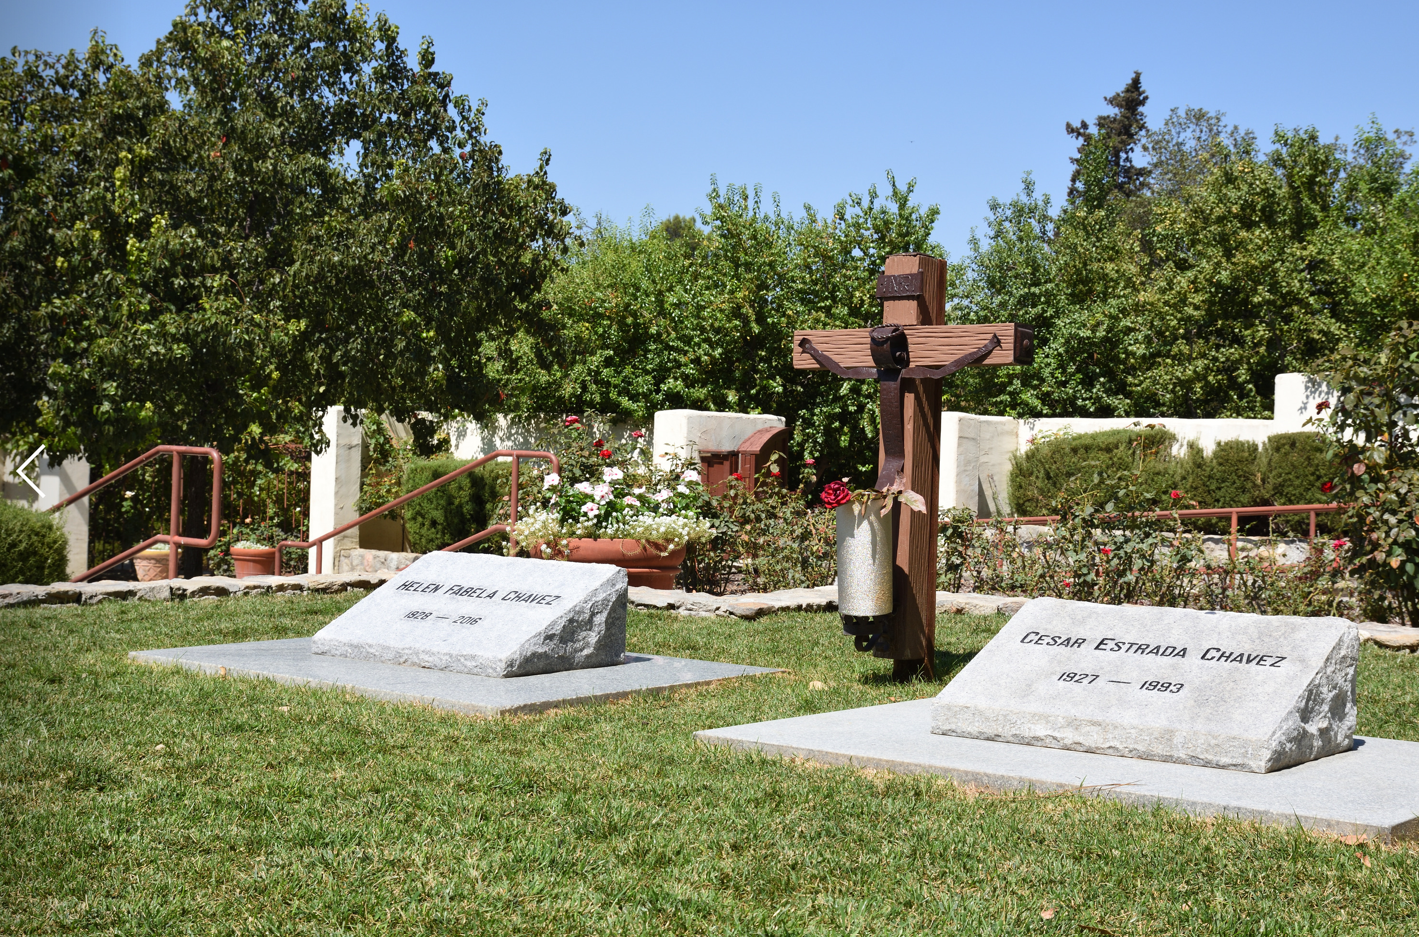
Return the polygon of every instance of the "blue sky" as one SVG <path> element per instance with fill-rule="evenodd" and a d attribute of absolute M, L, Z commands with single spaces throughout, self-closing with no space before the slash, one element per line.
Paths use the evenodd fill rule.
<path fill-rule="evenodd" d="M 703 207 L 711 173 L 723 183 L 759 183 L 796 214 L 805 201 L 820 209 L 895 172 L 899 180 L 917 178 L 919 200 L 942 206 L 936 236 L 952 256 L 960 257 L 991 196 L 1009 197 L 1027 169 L 1057 201 L 1066 189 L 1074 143 L 1064 135 L 1064 123 L 1104 111 L 1102 100 L 1141 68 L 1154 126 L 1176 105 L 1222 110 L 1266 141 L 1274 125 L 1316 125 L 1325 136 L 1348 138 L 1373 113 L 1389 128 L 1419 129 L 1418 3 L 895 4 L 890 7 L 826 3 L 688 4 L 489 3 L 440 0 L 372 0 L 370 7 L 387 12 L 412 50 L 423 34 L 433 37 L 440 67 L 453 73 L 457 91 L 489 100 L 489 128 L 514 170 L 530 169 L 543 146 L 553 152 L 552 173 L 564 196 L 585 214 L 632 220 L 648 205 L 661 217 Z M 131 60 L 148 48 L 183 6 L 174 0 L 0 0 L 0 46 L 60 50 L 85 44 L 90 28 L 103 28 Z"/>

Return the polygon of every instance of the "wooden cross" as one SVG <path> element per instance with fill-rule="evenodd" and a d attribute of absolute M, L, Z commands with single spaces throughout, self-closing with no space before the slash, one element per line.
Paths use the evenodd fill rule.
<path fill-rule="evenodd" d="M 894 605 L 892 619 L 872 649 L 875 656 L 894 660 L 893 678 L 906 680 L 917 674 L 933 677 L 940 455 L 941 379 L 962 367 L 1032 364 L 1033 330 L 1014 323 L 948 326 L 944 324 L 946 261 L 918 253 L 889 256 L 877 286 L 877 296 L 883 303 L 883 326 L 871 329 L 795 331 L 793 341 L 794 368 L 829 370 L 843 377 L 877 379 L 879 386 L 881 417 L 878 489 L 897 483 L 921 495 L 927 504 L 925 514 L 895 506 Z"/>

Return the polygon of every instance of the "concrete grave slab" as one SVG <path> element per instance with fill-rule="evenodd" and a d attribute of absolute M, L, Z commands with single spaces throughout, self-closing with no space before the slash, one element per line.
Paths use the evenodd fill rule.
<path fill-rule="evenodd" d="M 131 652 L 128 659 L 140 663 L 177 666 L 209 675 L 264 678 L 288 685 L 341 690 L 385 701 L 416 703 L 463 713 L 489 716 L 534 712 L 710 683 L 732 678 L 776 672 L 770 668 L 628 653 L 620 665 L 506 678 L 491 677 L 371 661 L 345 659 L 311 654 L 311 638 L 291 639 Z"/>
<path fill-rule="evenodd" d="M 1419 790 L 1412 781 L 1419 769 L 1419 743 L 1377 738 L 1356 738 L 1350 751 L 1265 774 L 931 734 L 931 698 L 696 732 L 695 737 L 703 743 L 830 764 L 914 774 L 942 774 L 960 783 L 998 790 L 1075 791 L 1144 807 L 1167 806 L 1196 816 L 1225 816 L 1284 826 L 1298 823 L 1308 829 L 1387 840 L 1419 838 Z"/>
<path fill-rule="evenodd" d="M 625 647 L 627 575 L 624 569 L 602 564 L 558 562 L 487 555 L 438 552 L 426 554 L 319 631 L 311 641 L 313 654 L 410 665 L 490 677 L 516 677 L 621 663 Z"/>
<path fill-rule="evenodd" d="M 1264 773 L 1350 750 L 1356 725 L 1357 628 L 1344 619 L 1271 616 L 1152 607 L 1112 606 L 1039 597 L 1023 607 L 935 698 L 932 733 Z"/>

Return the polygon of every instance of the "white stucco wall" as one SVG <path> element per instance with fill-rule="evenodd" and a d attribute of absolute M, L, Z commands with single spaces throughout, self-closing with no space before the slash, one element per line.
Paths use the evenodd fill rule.
<path fill-rule="evenodd" d="M 356 504 L 360 496 L 363 430 L 347 422 L 344 408 L 336 407 L 325 411 L 323 426 L 329 444 L 323 452 L 312 454 L 310 486 L 310 538 L 317 537 L 357 518 Z M 325 542 L 323 549 L 323 572 L 331 572 L 335 567 L 335 560 L 341 550 L 359 548 L 359 529 L 355 528 Z M 310 571 L 315 572 L 316 548 L 310 548 L 309 553 Z"/>

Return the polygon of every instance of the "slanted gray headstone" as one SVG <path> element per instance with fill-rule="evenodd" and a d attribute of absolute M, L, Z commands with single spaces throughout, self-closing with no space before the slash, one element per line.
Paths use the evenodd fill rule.
<path fill-rule="evenodd" d="M 494 677 L 511 677 L 621 664 L 625 649 L 627 575 L 624 569 L 606 565 L 440 552 L 424 555 L 317 633 L 312 640 L 312 654 L 402 664 Z"/>
<path fill-rule="evenodd" d="M 934 699 L 932 733 L 1266 773 L 1352 749 L 1356 726 L 1357 628 L 1340 618 L 1311 618 L 1106 605 L 1042 598 L 1030 602 Z"/>

